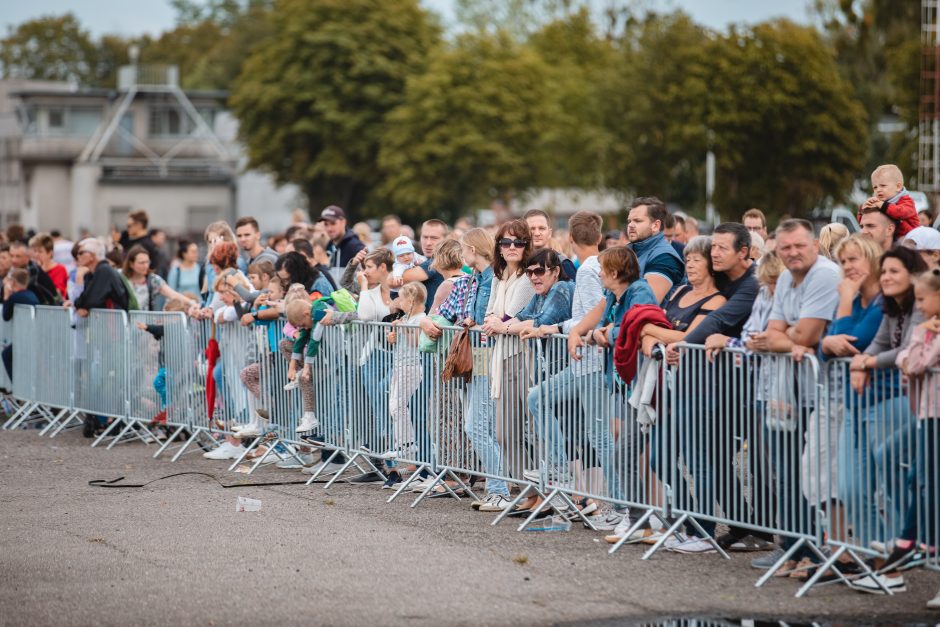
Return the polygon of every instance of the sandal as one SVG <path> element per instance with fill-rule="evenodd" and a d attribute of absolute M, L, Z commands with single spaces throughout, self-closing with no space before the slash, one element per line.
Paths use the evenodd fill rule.
<path fill-rule="evenodd" d="M 804 557 L 798 562 L 794 571 L 789 574 L 789 577 L 801 581 L 806 581 L 816 572 L 816 564 L 808 557 Z"/>
<path fill-rule="evenodd" d="M 797 567 L 797 560 L 789 559 L 774 573 L 774 577 L 788 577 L 793 570 Z"/>

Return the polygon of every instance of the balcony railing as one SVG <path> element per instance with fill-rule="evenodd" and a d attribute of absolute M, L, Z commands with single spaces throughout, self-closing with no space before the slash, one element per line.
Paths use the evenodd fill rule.
<path fill-rule="evenodd" d="M 118 90 L 126 91 L 133 87 L 162 88 L 179 87 L 179 74 L 178 67 L 174 65 L 129 65 L 118 68 Z"/>

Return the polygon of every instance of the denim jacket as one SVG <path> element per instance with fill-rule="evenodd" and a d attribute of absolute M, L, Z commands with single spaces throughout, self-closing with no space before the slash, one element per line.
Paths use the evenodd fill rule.
<path fill-rule="evenodd" d="M 571 311 L 572 301 L 575 284 L 569 281 L 557 281 L 544 296 L 536 294 L 528 304 L 515 317 L 521 321 L 532 320 L 533 326 L 537 327 L 541 325 L 558 325 L 571 317 Z"/>
<path fill-rule="evenodd" d="M 484 322 L 487 307 L 490 297 L 494 272 L 491 266 L 485 269 L 482 273 L 474 272 L 471 280 L 476 285 L 470 289 L 470 310 L 475 323 L 479 325 Z"/>

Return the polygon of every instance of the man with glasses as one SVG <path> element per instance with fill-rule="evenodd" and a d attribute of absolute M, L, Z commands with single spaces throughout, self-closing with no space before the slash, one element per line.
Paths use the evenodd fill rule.
<path fill-rule="evenodd" d="M 761 236 L 762 240 L 766 242 L 769 237 L 767 226 L 766 216 L 760 209 L 752 208 L 745 212 L 742 217 L 742 222 L 748 231 L 756 233 Z"/>

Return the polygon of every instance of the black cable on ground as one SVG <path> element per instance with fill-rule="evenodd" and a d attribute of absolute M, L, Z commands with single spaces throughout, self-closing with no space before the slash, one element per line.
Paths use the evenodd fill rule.
<path fill-rule="evenodd" d="M 213 479 L 221 487 L 225 489 L 232 488 L 240 488 L 306 484 L 307 480 L 246 483 L 225 484 L 216 476 L 205 472 L 189 471 L 167 475 L 144 483 L 136 484 L 123 484 L 119 483 L 126 478 L 122 476 L 112 480 L 101 479 L 89 480 L 88 485 L 93 487 L 108 488 L 142 488 L 156 482 L 176 477 L 188 475 L 195 475 L 204 476 Z"/>

